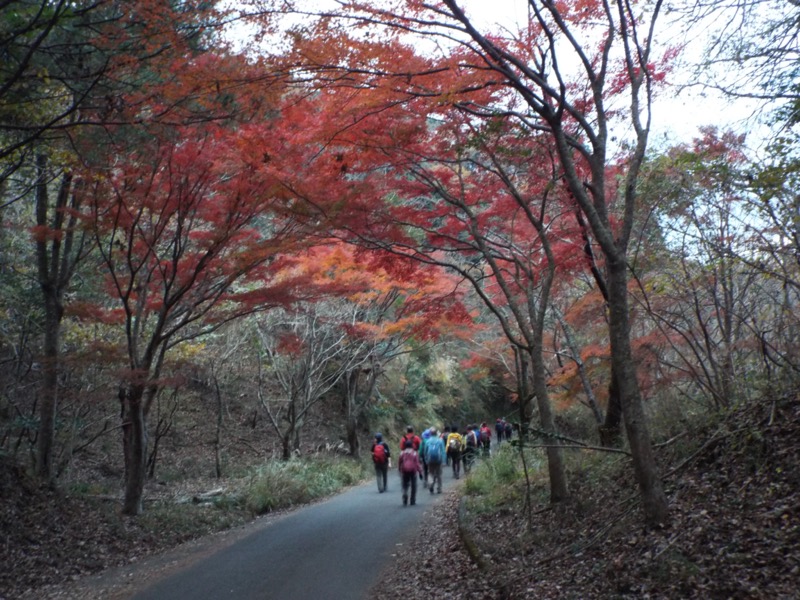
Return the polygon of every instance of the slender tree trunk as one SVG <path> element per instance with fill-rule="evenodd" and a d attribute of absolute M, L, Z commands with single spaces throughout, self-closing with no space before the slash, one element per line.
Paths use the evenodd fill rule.
<path fill-rule="evenodd" d="M 527 360 L 519 348 L 514 347 L 515 365 L 518 391 L 519 401 L 520 435 L 523 439 L 527 439 L 530 427 L 531 413 L 530 408 L 531 400 L 533 395 L 529 386 Z"/>
<path fill-rule="evenodd" d="M 345 374 L 342 379 L 344 390 L 346 433 L 349 455 L 358 458 L 360 447 L 358 436 L 358 400 L 357 395 L 358 385 L 359 369 L 355 369 Z"/>
<path fill-rule="evenodd" d="M 39 426 L 37 442 L 37 476 L 49 485 L 53 484 L 53 458 L 55 438 L 55 424 L 57 412 L 58 397 L 59 349 L 61 313 L 60 308 L 54 298 L 45 291 L 45 319 L 44 340 L 43 379 L 39 405 Z"/>
<path fill-rule="evenodd" d="M 39 284 L 42 294 L 45 317 L 43 356 L 43 379 L 38 408 L 39 420 L 36 465 L 37 475 L 51 486 L 55 476 L 53 462 L 56 417 L 58 409 L 58 384 L 60 361 L 60 336 L 63 313 L 63 295 L 76 266 L 83 256 L 84 240 L 82 234 L 76 237 L 77 215 L 67 217 L 65 209 L 69 206 L 77 211 L 81 201 L 73 191 L 73 176 L 68 172 L 62 175 L 54 204 L 52 208 L 48 192 L 48 156 L 42 153 L 36 156 L 37 177 L 36 188 L 36 223 L 38 230 L 36 241 L 37 271 Z"/>
<path fill-rule="evenodd" d="M 144 388 L 139 385 L 121 387 L 120 394 L 120 400 L 122 404 L 122 424 L 125 466 L 125 495 L 122 510 L 123 514 L 133 516 L 141 514 L 143 510 L 143 495 L 146 476 L 147 450 L 147 441 L 146 422 L 143 407 Z"/>
<path fill-rule="evenodd" d="M 223 405 L 220 387 L 216 374 L 213 378 L 216 398 L 216 423 L 214 443 L 215 459 L 215 472 L 218 479 L 222 477 L 221 445 L 223 418 Z"/>
<path fill-rule="evenodd" d="M 602 445 L 608 447 L 617 447 L 621 445 L 622 439 L 622 409 L 620 395 L 620 389 L 617 372 L 613 365 L 613 360 L 610 372 L 610 379 L 608 389 L 608 401 L 604 420 L 599 429 L 599 436 Z"/>
<path fill-rule="evenodd" d="M 599 429 L 599 436 L 602 446 L 615 447 L 621 445 L 622 406 L 620 401 L 618 376 L 612 362 L 608 392 L 608 402 L 605 417 Z M 575 216 L 581 230 L 584 243 L 583 251 L 589 267 L 599 291 L 608 305 L 609 299 L 608 285 L 597 262 L 590 237 L 589 229 L 581 212 L 576 210 Z"/>
<path fill-rule="evenodd" d="M 283 461 L 288 461 L 291 456 L 291 449 L 292 431 L 288 431 L 282 438 L 282 457 L 281 457 Z"/>
<path fill-rule="evenodd" d="M 604 418 L 603 413 L 596 398 L 585 364 L 580 355 L 580 351 L 575 343 L 569 327 L 559 310 L 553 309 L 563 332 L 565 341 L 570 351 L 572 359 L 576 364 L 580 381 L 590 409 L 600 430 L 600 439 L 602 443 L 602 429 Z"/>
<path fill-rule="evenodd" d="M 555 420 L 548 394 L 546 382 L 546 368 L 542 359 L 541 346 L 531 350 L 531 365 L 533 390 L 536 397 L 540 420 L 540 427 L 546 432 L 556 434 Z M 550 499 L 551 503 L 561 502 L 567 499 L 569 495 L 567 481 L 567 477 L 563 459 L 563 451 L 557 447 L 556 437 L 548 441 L 547 455 L 548 459 L 548 470 L 550 485 Z"/>
<path fill-rule="evenodd" d="M 646 522 L 650 525 L 656 525 L 664 522 L 668 513 L 668 504 L 657 469 L 652 449 L 650 435 L 644 411 L 643 402 L 637 379 L 630 342 L 630 329 L 627 290 L 627 266 L 625 260 L 609 260 L 608 270 L 610 324 L 609 329 L 613 366 L 617 374 L 623 415 L 627 436 L 631 451 L 635 475 L 642 498 Z"/>
<path fill-rule="evenodd" d="M 294 452 L 299 454 L 300 450 L 301 441 L 300 434 L 300 428 L 298 423 L 294 428 L 294 433 L 293 438 L 292 449 Z"/>
<path fill-rule="evenodd" d="M 37 173 L 36 194 L 36 222 L 40 230 L 36 245 L 38 280 L 42 295 L 45 317 L 43 351 L 43 378 L 39 402 L 39 425 L 37 441 L 37 461 L 36 469 L 38 477 L 50 486 L 54 481 L 53 457 L 55 438 L 55 425 L 58 403 L 58 389 L 60 328 L 63 312 L 61 298 L 65 284 L 60 252 L 61 248 L 61 237 L 56 235 L 51 243 L 43 232 L 51 227 L 60 234 L 63 217 L 59 209 L 66 204 L 71 185 L 71 177 L 67 176 L 63 178 L 56 203 L 56 214 L 51 225 L 48 218 L 49 204 L 47 166 L 48 160 L 46 154 L 38 154 L 36 160 Z"/>
<path fill-rule="evenodd" d="M 350 457 L 358 458 L 360 455 L 360 441 L 358 435 L 358 421 L 354 418 L 348 419 L 346 433 Z"/>

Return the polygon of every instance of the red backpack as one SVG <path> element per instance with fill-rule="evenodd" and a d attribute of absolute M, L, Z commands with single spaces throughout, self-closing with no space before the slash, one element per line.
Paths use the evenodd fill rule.
<path fill-rule="evenodd" d="M 404 450 L 401 454 L 399 460 L 398 458 L 400 471 L 404 473 L 413 473 L 417 470 L 416 466 L 417 464 L 414 459 L 416 454 L 413 450 L 411 451 Z"/>
<path fill-rule="evenodd" d="M 386 454 L 386 449 L 382 443 L 377 443 L 374 447 L 372 452 L 373 456 L 373 460 L 375 464 L 385 464 L 387 459 Z"/>

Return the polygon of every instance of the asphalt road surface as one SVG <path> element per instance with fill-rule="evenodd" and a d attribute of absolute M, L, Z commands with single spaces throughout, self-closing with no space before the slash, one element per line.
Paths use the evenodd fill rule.
<path fill-rule="evenodd" d="M 301 509 L 225 548 L 148 587 L 133 597 L 137 600 L 194 600 L 231 598 L 265 600 L 348 599 L 365 598 L 393 554 L 402 552 L 403 544 L 413 537 L 425 512 L 443 497 L 438 494 L 431 495 L 419 482 L 416 506 L 402 506 L 400 477 L 393 468 L 389 475 L 388 492 L 379 495 L 375 481 L 356 487 L 327 501 Z M 451 469 L 443 466 L 445 490 L 454 484 Z"/>

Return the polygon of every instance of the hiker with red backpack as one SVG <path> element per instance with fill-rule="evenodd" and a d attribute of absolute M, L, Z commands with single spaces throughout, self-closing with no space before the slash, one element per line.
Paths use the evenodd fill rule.
<path fill-rule="evenodd" d="M 483 422 L 480 427 L 479 434 L 480 443 L 482 447 L 484 456 L 489 456 L 490 452 L 491 441 L 491 437 L 492 433 L 486 422 Z"/>
<path fill-rule="evenodd" d="M 405 446 L 405 442 L 408 440 L 412 442 L 414 450 L 418 452 L 421 444 L 421 438 L 414 433 L 414 428 L 410 425 L 406 427 L 406 432 L 401 439 L 399 445 L 401 453 Z"/>
<path fill-rule="evenodd" d="M 389 446 L 386 442 L 382 440 L 382 433 L 375 433 L 374 440 L 371 449 L 379 494 L 387 490 L 388 470 L 391 466 L 390 451 Z"/>
<path fill-rule="evenodd" d="M 409 486 L 410 488 L 410 504 L 414 505 L 416 501 L 417 485 L 417 474 L 422 481 L 423 477 L 422 465 L 417 452 L 414 448 L 412 440 L 407 439 L 404 442 L 403 450 L 398 459 L 398 468 L 402 478 L 402 497 L 404 506 L 409 503 Z"/>

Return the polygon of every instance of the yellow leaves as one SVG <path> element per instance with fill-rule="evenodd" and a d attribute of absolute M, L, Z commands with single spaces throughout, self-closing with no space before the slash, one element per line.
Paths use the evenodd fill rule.
<path fill-rule="evenodd" d="M 47 68 L 43 66 L 43 67 L 39 68 L 36 74 L 37 78 L 43 81 L 46 85 L 50 83 L 50 79 L 49 72 Z"/>
<path fill-rule="evenodd" d="M 190 361 L 193 359 L 201 357 L 205 354 L 206 343 L 186 341 L 176 346 L 171 352 L 171 359 L 176 360 L 183 360 Z"/>

